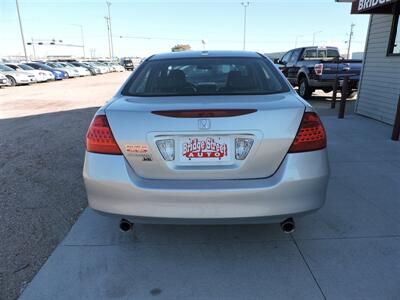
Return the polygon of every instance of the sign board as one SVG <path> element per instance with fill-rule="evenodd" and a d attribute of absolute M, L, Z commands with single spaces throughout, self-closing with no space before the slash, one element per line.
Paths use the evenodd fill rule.
<path fill-rule="evenodd" d="M 357 0 L 352 3 L 352 14 L 357 14 L 368 13 L 372 14 L 379 13 L 388 13 L 388 14 L 392 13 L 394 4 L 400 2 L 399 0 Z"/>

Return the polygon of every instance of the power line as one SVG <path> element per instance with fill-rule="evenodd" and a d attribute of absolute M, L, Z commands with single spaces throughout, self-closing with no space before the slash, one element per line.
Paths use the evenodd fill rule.
<path fill-rule="evenodd" d="M 146 36 L 142 36 L 122 35 L 113 35 L 113 37 L 124 39 L 131 39 L 154 40 L 176 41 L 197 42 L 198 42 L 202 40 L 201 38 L 197 39 L 190 38 L 176 37 L 166 37 Z M 284 44 L 289 42 L 286 40 L 246 40 L 246 43 L 258 44 L 265 43 L 271 43 L 277 44 L 275 43 L 280 43 Z M 212 42 L 235 43 L 243 43 L 243 41 L 238 40 L 216 39 L 207 39 L 208 42 Z M 364 41 L 358 40 L 352 40 L 352 43 L 364 43 Z M 310 40 L 303 40 L 302 43 L 312 43 L 312 41 Z M 326 40 L 321 40 L 318 42 L 324 43 L 329 42 Z M 297 36 L 297 38 L 303 36 L 301 35 L 302 36 Z"/>

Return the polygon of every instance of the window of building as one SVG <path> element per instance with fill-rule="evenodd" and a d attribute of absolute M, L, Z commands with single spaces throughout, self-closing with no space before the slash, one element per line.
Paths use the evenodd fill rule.
<path fill-rule="evenodd" d="M 391 33 L 389 43 L 388 51 L 388 55 L 400 55 L 400 27 L 399 16 L 399 12 L 398 9 L 393 18 L 393 21 Z"/>

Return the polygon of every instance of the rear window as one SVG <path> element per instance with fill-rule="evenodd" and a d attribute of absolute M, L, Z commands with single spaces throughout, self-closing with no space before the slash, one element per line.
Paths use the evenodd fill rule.
<path fill-rule="evenodd" d="M 0 71 L 5 71 L 3 72 L 9 71 L 13 71 L 15 70 L 5 65 L 0 64 Z"/>
<path fill-rule="evenodd" d="M 315 48 L 313 49 L 306 49 L 303 56 L 306 59 L 315 59 L 332 58 L 336 58 L 340 56 L 338 50 L 334 49 L 323 49 Z"/>
<path fill-rule="evenodd" d="M 160 60 L 148 61 L 140 68 L 128 82 L 122 93 L 125 95 L 138 96 L 164 96 L 205 95 L 231 95 L 254 94 L 268 94 L 285 92 L 289 91 L 288 86 L 274 66 L 265 60 L 260 58 L 235 58 L 203 58 Z"/>
<path fill-rule="evenodd" d="M 33 70 L 35 69 L 30 66 L 23 64 L 19 64 L 21 65 L 18 65 L 21 69 L 26 70 Z"/>

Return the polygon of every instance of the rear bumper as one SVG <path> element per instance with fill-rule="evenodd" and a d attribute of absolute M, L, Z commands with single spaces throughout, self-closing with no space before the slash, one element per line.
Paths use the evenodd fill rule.
<path fill-rule="evenodd" d="M 311 87 L 319 89 L 318 88 L 324 89 L 322 88 L 332 88 L 333 90 L 333 86 L 335 82 L 335 79 L 331 80 L 318 80 L 310 79 L 309 84 Z M 357 89 L 358 85 L 358 79 L 354 79 L 350 78 L 348 84 L 349 88 L 352 89 Z M 341 89 L 342 84 L 343 80 L 339 80 L 339 84 L 338 88 Z"/>
<path fill-rule="evenodd" d="M 320 208 L 324 204 L 329 174 L 329 169 L 326 149 L 306 153 L 288 154 L 276 173 L 269 178 L 244 180 L 199 180 L 147 180 L 137 176 L 122 156 L 106 155 L 90 153 L 86 153 L 83 175 L 88 197 L 89 206 L 100 212 L 122 216 L 137 222 L 166 223 L 228 223 L 279 222 L 286 218 L 311 212 Z"/>

